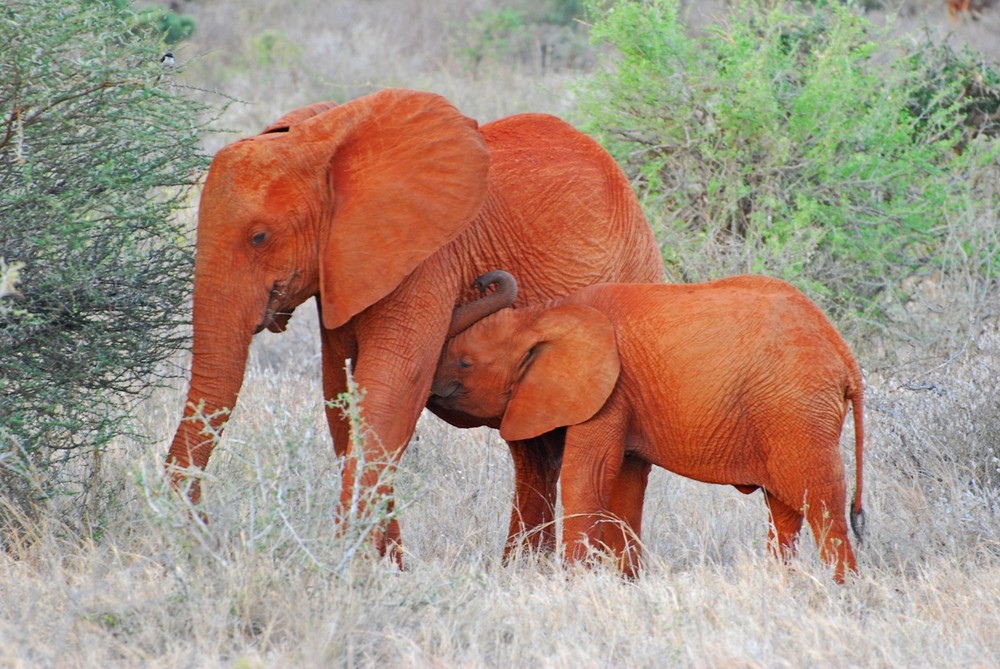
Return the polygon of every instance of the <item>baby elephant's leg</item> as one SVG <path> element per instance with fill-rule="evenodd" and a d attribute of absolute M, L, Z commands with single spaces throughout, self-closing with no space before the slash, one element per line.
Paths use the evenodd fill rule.
<path fill-rule="evenodd" d="M 566 561 L 570 563 L 583 561 L 591 548 L 599 547 L 605 537 L 605 528 L 612 519 L 609 505 L 624 458 L 624 429 L 612 420 L 596 418 L 567 429 L 564 454 L 560 478 L 563 509 L 563 550 Z M 629 463 L 628 477 L 635 483 L 635 463 Z M 635 504 L 630 504 L 629 514 L 634 516 Z"/>
<path fill-rule="evenodd" d="M 614 484 L 608 504 L 608 510 L 614 518 L 604 524 L 604 543 L 617 559 L 618 566 L 623 575 L 629 578 L 636 578 L 640 569 L 641 553 L 641 531 L 644 497 L 652 464 L 633 456 L 626 455 Z"/>
<path fill-rule="evenodd" d="M 558 482 L 563 445 L 561 431 L 557 430 L 530 440 L 509 442 L 509 446 L 515 468 L 515 489 L 508 536 L 504 552 L 504 560 L 509 561 L 523 549 L 553 551 L 556 545 L 555 526 L 555 512 Z"/>
<path fill-rule="evenodd" d="M 774 525 L 773 535 L 777 539 L 775 548 L 786 559 L 794 549 L 794 543 L 803 519 L 808 521 L 823 560 L 834 567 L 834 579 L 842 583 L 847 570 L 856 571 L 855 559 L 847 534 L 845 467 L 838 447 L 845 411 L 842 388 L 825 394 L 814 392 L 800 402 L 789 402 L 781 407 L 781 413 L 770 416 L 775 429 L 765 433 L 767 460 L 767 482 L 764 486 Z"/>
<path fill-rule="evenodd" d="M 835 568 L 834 579 L 842 584 L 847 570 L 856 571 L 855 557 L 848 537 L 848 526 L 845 509 L 846 501 L 845 483 L 842 474 L 835 471 L 824 472 L 819 466 L 811 470 L 808 465 L 804 465 L 802 470 L 816 472 L 819 476 L 799 479 L 793 485 L 775 486 L 765 492 L 772 519 L 772 551 L 777 551 L 781 557 L 786 559 L 794 553 L 794 544 L 804 517 L 808 521 L 818 545 L 822 559 Z M 840 465 L 839 457 L 836 464 Z"/>
<path fill-rule="evenodd" d="M 772 494 L 765 491 L 765 498 L 770 514 L 769 549 L 776 558 L 786 561 L 794 555 L 796 542 L 803 522 L 804 516 L 797 508 L 785 503 Z"/>
<path fill-rule="evenodd" d="M 844 583 L 846 570 L 857 572 L 856 561 L 848 535 L 848 523 L 845 511 L 846 501 L 846 490 L 843 480 L 830 483 L 825 487 L 814 487 L 807 499 L 806 516 L 820 549 L 821 558 L 828 564 L 834 565 L 834 579 L 839 583 Z"/>

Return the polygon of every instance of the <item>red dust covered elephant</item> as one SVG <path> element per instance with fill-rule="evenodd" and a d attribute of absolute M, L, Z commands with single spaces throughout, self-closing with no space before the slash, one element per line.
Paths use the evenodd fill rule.
<path fill-rule="evenodd" d="M 620 168 L 597 143 L 552 115 L 522 114 L 479 126 L 438 95 L 392 88 L 339 105 L 319 103 L 294 111 L 255 136 L 227 145 L 213 158 L 201 196 L 197 231 L 193 310 L 193 358 L 186 410 L 173 439 L 167 461 L 176 486 L 187 486 L 193 502 L 199 499 L 198 481 L 185 476 L 190 468 L 204 468 L 229 411 L 236 406 L 252 335 L 263 330 L 282 331 L 293 308 L 314 296 L 320 314 L 323 388 L 327 400 L 346 390 L 345 360 L 352 360 L 354 380 L 364 389 L 363 417 L 377 438 L 365 440 L 364 453 L 351 452 L 348 423 L 336 409 L 326 409 L 335 451 L 345 459 L 341 501 L 345 509 L 356 483 L 366 490 L 392 496 L 382 474 L 402 457 L 427 398 L 454 307 L 475 296 L 470 286 L 477 276 L 499 266 L 522 277 L 518 306 L 533 304 L 600 281 L 662 281 L 662 264 L 653 235 Z M 516 484 L 507 551 L 523 537 L 534 547 L 553 545 L 552 522 L 562 442 L 544 437 L 510 441 Z M 380 552 L 393 551 L 400 537 L 394 520 L 375 538 Z M 490 421 L 436 408 L 452 424 L 471 427 Z"/>
<path fill-rule="evenodd" d="M 762 488 L 772 518 L 772 546 L 782 555 L 790 555 L 804 519 L 808 520 L 825 560 L 834 565 L 838 582 L 857 565 L 847 533 L 845 473 L 838 442 L 849 407 L 855 416 L 856 486 L 850 521 L 859 537 L 863 528 L 861 501 L 863 432 L 861 375 L 850 349 L 817 306 L 795 288 L 780 280 L 758 276 L 739 276 L 704 284 L 588 286 L 549 303 L 518 309 L 503 308 L 507 286 L 456 311 L 457 329 L 473 323 L 448 342 L 432 387 L 437 404 L 485 417 L 503 416 L 498 425 L 502 438 L 517 442 L 562 428 L 565 442 L 561 473 L 564 549 L 569 561 L 582 560 L 590 546 L 604 545 L 617 555 L 622 571 L 633 576 L 638 566 L 638 546 L 620 539 L 639 536 L 648 470 L 636 463 L 652 463 L 694 480 L 732 485 L 746 494 Z M 515 281 L 511 276 L 492 272 L 482 280 L 504 284 Z M 623 525 L 628 529 L 608 537 L 608 527 Z"/>

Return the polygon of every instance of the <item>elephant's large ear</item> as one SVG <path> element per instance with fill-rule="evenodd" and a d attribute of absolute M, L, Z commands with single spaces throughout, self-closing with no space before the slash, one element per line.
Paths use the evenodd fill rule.
<path fill-rule="evenodd" d="M 507 441 L 528 439 L 562 426 L 573 425 L 590 419 L 601 409 L 614 389 L 621 367 L 612 323 L 599 311 L 589 306 L 575 304 L 555 307 L 545 311 L 526 332 L 532 344 L 520 364 L 522 370 L 516 374 L 512 394 L 500 426 L 500 435 Z"/>
<path fill-rule="evenodd" d="M 395 289 L 423 260 L 454 239 L 473 221 L 485 199 L 490 156 L 476 122 L 462 115 L 441 96 L 404 90 L 386 90 L 337 107 L 298 127 L 319 141 L 326 136 L 330 142 L 329 177 L 333 216 L 320 236 L 320 296 L 324 327 L 336 328 Z"/>

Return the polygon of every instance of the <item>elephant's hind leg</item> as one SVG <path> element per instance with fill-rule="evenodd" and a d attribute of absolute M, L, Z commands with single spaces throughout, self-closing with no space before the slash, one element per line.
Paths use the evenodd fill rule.
<path fill-rule="evenodd" d="M 824 561 L 835 568 L 834 579 L 842 584 L 847 569 L 856 570 L 855 559 L 848 538 L 846 511 L 846 487 L 844 467 L 839 451 L 840 430 L 843 420 L 843 399 L 822 403 L 822 396 L 813 394 L 812 404 L 799 407 L 800 419 L 786 421 L 780 434 L 771 434 L 767 471 L 766 489 L 774 523 L 778 549 L 785 552 L 804 518 L 809 524 Z"/>
<path fill-rule="evenodd" d="M 785 503 L 772 494 L 764 490 L 765 500 L 770 513 L 769 546 L 772 555 L 785 562 L 794 555 L 796 544 L 804 518 L 803 514 L 796 508 Z"/>
<path fill-rule="evenodd" d="M 833 489 L 814 489 L 809 492 L 804 504 L 793 506 L 765 491 L 767 503 L 771 514 L 772 526 L 769 538 L 772 553 L 786 562 L 794 553 L 796 541 L 804 518 L 808 521 L 820 550 L 821 557 L 827 564 L 834 565 L 834 580 L 843 584 L 846 570 L 856 571 L 856 562 L 848 536 L 847 521 L 844 511 L 845 497 L 842 486 L 833 485 Z"/>
<path fill-rule="evenodd" d="M 825 562 L 835 566 L 834 579 L 839 583 L 844 583 L 846 570 L 857 572 L 856 561 L 848 535 L 848 524 L 845 512 L 846 497 L 842 483 L 829 495 L 816 495 L 806 509 L 806 516 L 820 549 L 820 555 Z"/>

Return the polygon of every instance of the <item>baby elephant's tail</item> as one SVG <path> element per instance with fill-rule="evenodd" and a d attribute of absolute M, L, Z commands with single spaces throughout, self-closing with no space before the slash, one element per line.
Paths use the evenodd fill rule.
<path fill-rule="evenodd" d="M 863 457 L 863 443 L 864 439 L 862 399 L 863 393 L 860 379 L 856 379 L 847 389 L 846 398 L 851 401 L 855 436 L 856 485 L 854 498 L 851 506 L 850 519 L 851 526 L 859 544 L 863 541 L 865 530 L 865 515 L 862 507 Z"/>

